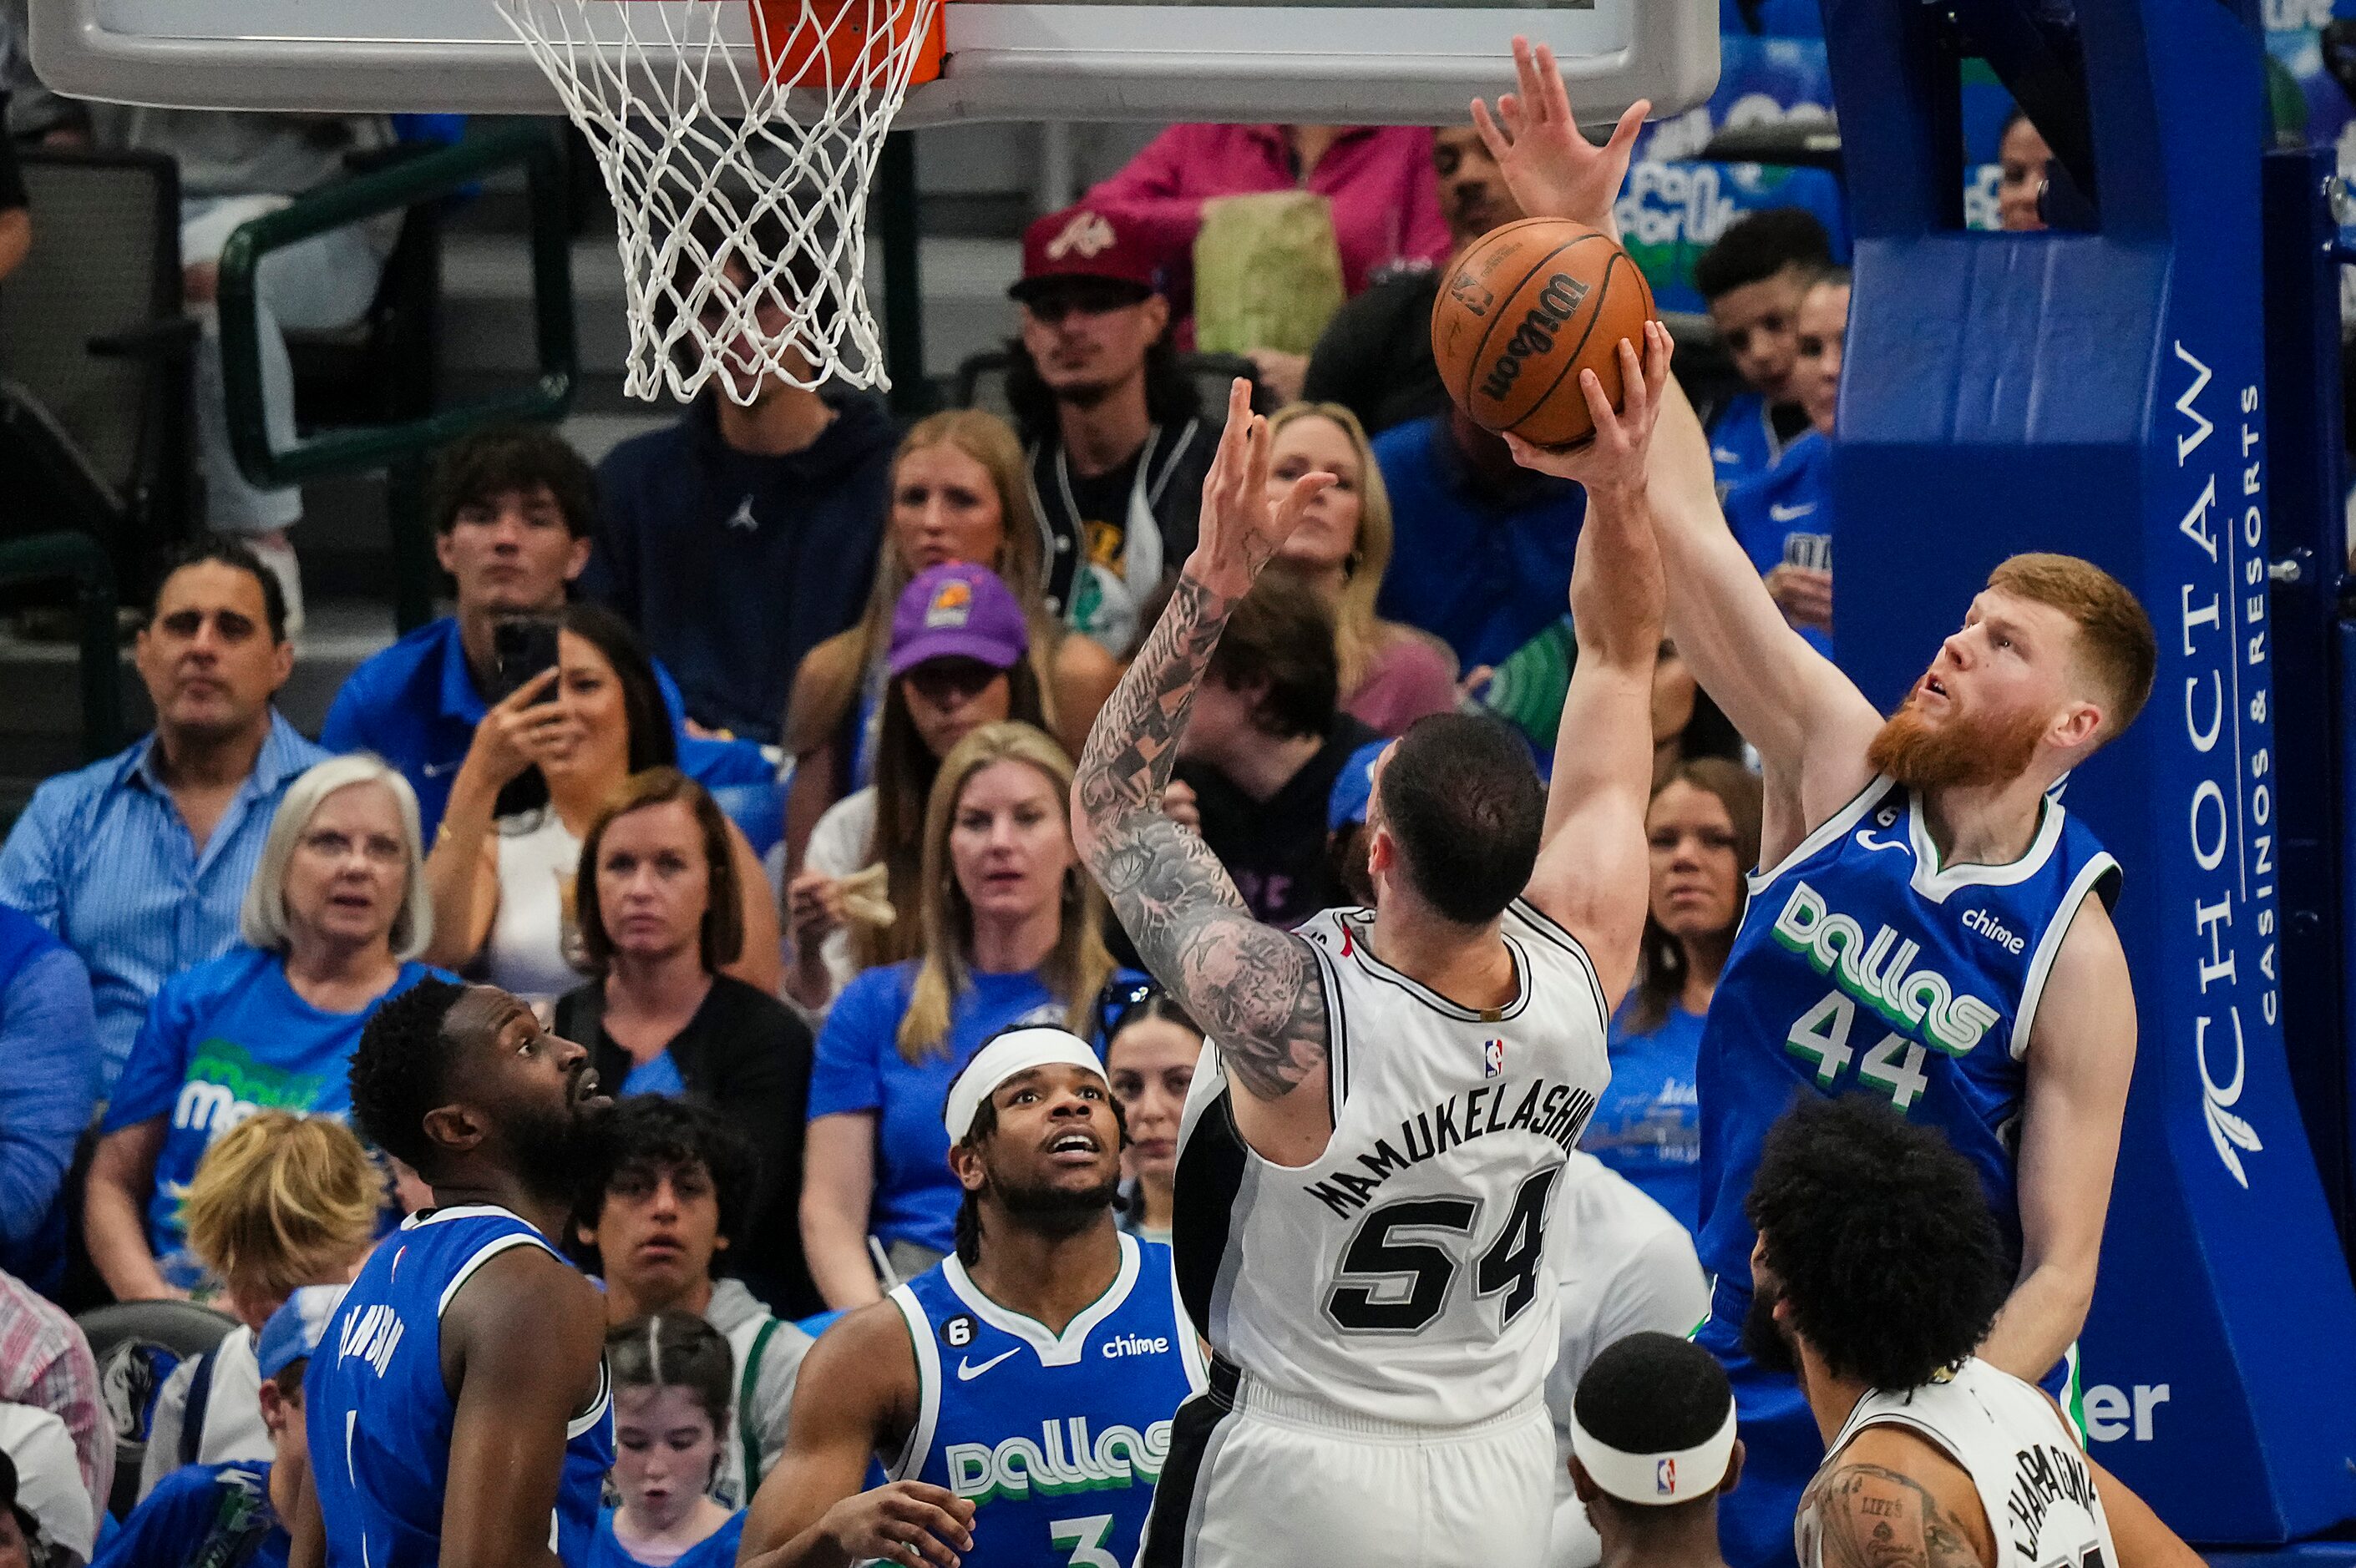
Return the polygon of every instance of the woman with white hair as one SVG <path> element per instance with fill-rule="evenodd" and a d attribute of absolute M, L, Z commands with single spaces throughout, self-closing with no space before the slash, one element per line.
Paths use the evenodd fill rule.
<path fill-rule="evenodd" d="M 433 935 L 415 794 L 402 776 L 374 757 L 358 753 L 321 762 L 294 782 L 275 815 L 241 912 L 241 944 L 220 958 L 177 975 L 159 989 L 110 1102 L 87 1181 L 84 1223 L 91 1259 L 119 1300 L 185 1296 L 205 1282 L 203 1267 L 187 1249 L 180 1200 L 210 1143 L 255 1112 L 272 1107 L 344 1117 L 348 1112 L 348 1064 L 363 1026 L 382 1000 L 438 972 L 414 961 Z"/>

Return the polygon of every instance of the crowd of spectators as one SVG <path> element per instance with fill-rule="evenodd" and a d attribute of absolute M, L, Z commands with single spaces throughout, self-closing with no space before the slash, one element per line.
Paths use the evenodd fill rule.
<path fill-rule="evenodd" d="M 427 977 L 483 977 L 537 1005 L 621 1099 L 563 1244 L 604 1282 L 619 1448 L 601 1564 L 732 1562 L 744 1503 L 783 1451 L 798 1372 L 823 1323 L 953 1254 L 962 1197 L 941 1115 L 947 1086 L 986 1040 L 1012 1025 L 1050 1023 L 1095 1042 L 1127 1126 L 1121 1228 L 1168 1239 L 1180 1122 L 1204 1034 L 1134 962 L 1072 845 L 1072 760 L 1188 552 L 1218 427 L 1189 379 L 1192 243 L 1208 203 L 1269 190 L 1324 196 L 1347 298 L 1310 355 L 1254 355 L 1273 416 L 1270 485 L 1333 475 L 1212 655 L 1164 809 L 1199 830 L 1257 917 L 1280 925 L 1370 895 L 1361 839 L 1382 746 L 1428 714 L 1492 712 L 1547 767 L 1575 648 L 1564 607 L 1585 495 L 1525 467 L 1445 398 L 1426 327 L 1446 258 L 1520 211 L 1472 130 L 1179 126 L 1078 205 L 1026 231 L 1006 351 L 1010 421 L 966 408 L 899 427 L 874 400 L 771 379 L 734 386 L 590 465 L 552 430 L 499 428 L 441 453 L 431 523 L 453 610 L 359 666 L 311 741 L 277 711 L 301 617 L 297 492 L 254 487 L 228 458 L 210 286 L 221 240 L 391 137 L 380 120 L 140 113 L 88 133 L 171 152 L 183 167 L 188 298 L 206 323 L 195 375 L 211 528 L 160 567 L 134 650 L 155 722 L 125 752 L 44 783 L 0 847 L 0 1562 L 15 1528 L 78 1560 L 182 1568 L 194 1546 L 283 1562 L 288 1465 L 300 1462 L 302 1371 L 330 1300 L 421 1188 L 348 1130 L 348 1061 L 379 1006 Z M 1665 644 L 1655 677 L 1651 914 L 1639 983 L 1613 1026 L 1613 1080 L 1561 1200 L 1613 1243 L 1611 1271 L 1565 1276 L 1593 1354 L 1625 1331 L 1687 1328 L 1701 1313 L 1696 1047 L 1760 843 L 1761 788 L 1737 737 Z M 1718 405 L 1710 430 L 1728 518 L 1794 626 L 1831 646 L 1830 451 L 1849 285 L 1817 220 L 1794 208 L 1757 213 L 1730 227 L 1693 272 L 1743 389 Z M 132 1515 L 109 1514 L 115 1456 L 89 1346 L 45 1299 L 209 1303 L 232 1322 L 212 1349 L 157 1370 Z M 277 254 L 262 271 L 266 418 L 291 435 L 293 389 L 276 329 L 351 320 L 372 292 L 387 237 L 359 228 Z M 2005 137 L 2005 215 L 2032 220 L 2042 145 L 2024 120 Z M 0 277 L 20 250 L 21 194 L 0 158 Z M 1567 1470 L 1560 1562 L 1594 1560 Z"/>

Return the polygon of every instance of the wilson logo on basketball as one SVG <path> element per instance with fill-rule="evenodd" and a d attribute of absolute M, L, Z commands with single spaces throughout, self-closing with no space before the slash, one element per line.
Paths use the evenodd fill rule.
<path fill-rule="evenodd" d="M 1528 310 L 1479 389 L 1480 395 L 1494 400 L 1505 399 L 1522 371 L 1525 360 L 1552 352 L 1557 330 L 1576 312 L 1591 289 L 1588 283 L 1559 271 L 1552 275 L 1534 305 Z"/>

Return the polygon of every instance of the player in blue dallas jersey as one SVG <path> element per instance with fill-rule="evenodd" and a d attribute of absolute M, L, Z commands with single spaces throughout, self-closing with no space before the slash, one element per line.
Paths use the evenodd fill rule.
<path fill-rule="evenodd" d="M 1719 511 L 1708 447 L 1688 402 L 1672 389 L 1651 449 L 1651 504 L 1669 585 L 1669 632 L 1700 683 L 1762 757 L 1765 790 L 1762 869 L 1712 1003 L 1699 1056 L 1703 1187 L 1698 1252 L 1715 1281 L 1711 1317 L 1698 1337 L 1724 1360 L 1736 1388 L 1749 1465 L 1720 1514 L 1726 1557 L 1737 1568 L 1789 1563 L 1797 1494 L 1823 1456 L 1822 1436 L 1793 1380 L 1753 1364 L 1740 1348 L 1754 1238 L 1742 1211 L 1767 1129 L 1797 1093 L 1871 1093 L 1944 1135 L 1975 1161 L 1991 1207 L 2017 1249 L 2012 1286 L 1978 1357 L 2023 1380 L 2048 1379 L 2072 1347 L 2091 1301 L 2136 1045 L 2135 999 L 2107 898 L 2116 867 L 2050 793 L 2066 773 L 2127 727 L 2149 694 L 2157 656 L 2150 622 L 2127 589 L 2089 561 L 2058 555 L 2019 555 L 1999 564 L 1895 715 L 1885 720 L 1846 677 L 1788 625 Z M 1560 81 L 1516 46 L 1523 74 L 1524 133 L 1499 165 L 1526 212 L 1609 225 L 1612 186 L 1590 176 L 1604 162 L 1571 123 Z M 1522 445 L 1515 455 L 1540 467 L 1554 460 Z"/>
<path fill-rule="evenodd" d="M 435 1200 L 378 1246 L 340 1303 L 309 1371 L 305 1392 L 314 1487 L 296 1520 L 289 1568 L 583 1568 L 591 1548 L 614 1442 L 603 1352 L 605 1317 L 594 1288 L 551 1248 L 565 1221 L 589 1120 L 603 1105 L 584 1048 L 548 1034 L 526 1005 L 503 991 L 427 979 L 383 1006 L 363 1031 L 350 1067 L 353 1118 L 366 1136 L 418 1171 Z"/>
<path fill-rule="evenodd" d="M 744 1538 L 746 1568 L 836 1568 L 862 1560 L 971 1568 L 1101 1568 L 1132 1562 L 1180 1404 L 1205 1383 L 1195 1335 L 1178 1306 L 1168 1249 L 1119 1232 L 1112 1211 L 1125 1130 L 1093 1050 L 1062 1029 L 1019 1027 L 988 1043 L 950 1087 L 945 1114 L 954 1168 L 965 1190 L 955 1255 L 828 1330 L 801 1371 L 787 1451 L 756 1494 Z M 859 1490 L 875 1458 L 889 1467 L 887 1485 Z"/>

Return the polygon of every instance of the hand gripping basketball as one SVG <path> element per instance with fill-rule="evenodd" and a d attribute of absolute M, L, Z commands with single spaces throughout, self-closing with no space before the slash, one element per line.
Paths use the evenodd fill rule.
<path fill-rule="evenodd" d="M 1673 343 L 1666 327 L 1650 320 L 1644 325 L 1644 350 L 1641 368 L 1636 349 L 1625 337 L 1616 345 L 1625 392 L 1623 411 L 1616 413 L 1599 377 L 1591 368 L 1580 370 L 1579 384 L 1595 424 L 1591 441 L 1570 449 L 1543 449 L 1511 432 L 1504 436 L 1516 462 L 1526 468 L 1579 482 L 1591 491 L 1627 496 L 1644 488 L 1649 443 L 1668 381 Z"/>
<path fill-rule="evenodd" d="M 1204 486 L 1197 547 L 1188 564 L 1189 573 L 1209 589 L 1229 598 L 1241 598 L 1286 539 L 1297 528 L 1312 501 L 1337 480 L 1329 473 L 1312 473 L 1301 476 L 1274 506 L 1269 498 L 1271 436 L 1267 420 L 1250 410 L 1250 382 L 1238 377 L 1232 385 L 1226 426 Z"/>
<path fill-rule="evenodd" d="M 1520 92 L 1501 96 L 1494 118 L 1482 99 L 1472 101 L 1471 116 L 1515 197 L 1526 216 L 1568 219 L 1619 238 L 1612 208 L 1627 173 L 1634 140 L 1652 105 L 1640 99 L 1624 112 L 1607 141 L 1601 147 L 1588 141 L 1577 123 L 1551 47 L 1542 44 L 1533 48 L 1526 37 L 1517 36 L 1511 41 Z"/>

